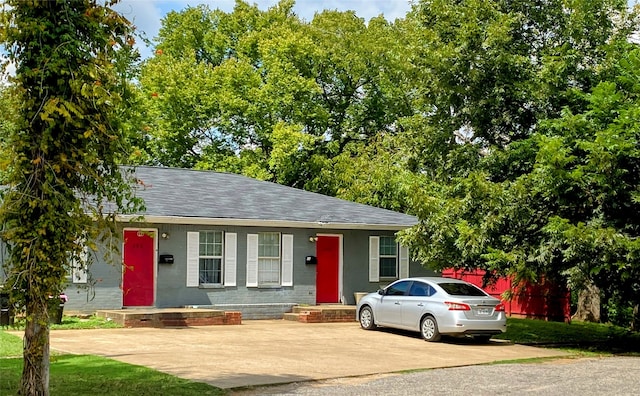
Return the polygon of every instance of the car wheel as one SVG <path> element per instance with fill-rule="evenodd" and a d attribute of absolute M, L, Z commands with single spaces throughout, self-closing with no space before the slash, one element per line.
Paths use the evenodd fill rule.
<path fill-rule="evenodd" d="M 441 336 L 439 332 L 437 322 L 433 316 L 426 316 L 422 319 L 420 327 L 420 331 L 422 338 L 429 342 L 436 342 L 440 340 Z"/>
<path fill-rule="evenodd" d="M 371 330 L 375 328 L 376 327 L 374 321 L 373 314 L 371 308 L 368 306 L 366 306 L 361 309 L 359 317 L 359 321 L 362 328 L 366 330 Z"/>
<path fill-rule="evenodd" d="M 490 335 L 480 335 L 472 337 L 474 340 L 480 343 L 488 343 L 492 336 Z"/>

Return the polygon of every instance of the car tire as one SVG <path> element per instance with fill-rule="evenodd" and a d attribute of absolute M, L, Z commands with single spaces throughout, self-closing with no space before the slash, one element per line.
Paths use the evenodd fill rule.
<path fill-rule="evenodd" d="M 359 321 L 362 328 L 366 330 L 371 330 L 375 328 L 376 326 L 374 320 L 372 309 L 368 306 L 364 306 L 361 310 L 359 316 Z"/>
<path fill-rule="evenodd" d="M 420 326 L 420 332 L 421 336 L 425 341 L 432 342 L 436 342 L 441 339 L 441 335 L 439 332 L 437 322 L 433 316 L 427 314 L 422 320 Z"/>
<path fill-rule="evenodd" d="M 492 336 L 490 335 L 480 335 L 472 337 L 474 340 L 480 343 L 488 343 Z"/>

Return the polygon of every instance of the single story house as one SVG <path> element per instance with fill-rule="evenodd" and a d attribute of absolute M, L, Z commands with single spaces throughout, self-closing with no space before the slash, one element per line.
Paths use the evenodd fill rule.
<path fill-rule="evenodd" d="M 298 304 L 355 304 L 354 293 L 374 291 L 396 279 L 409 276 L 431 276 L 433 272 L 410 260 L 408 249 L 396 243 L 395 233 L 417 223 L 417 218 L 408 215 L 233 174 L 185 169 L 140 166 L 135 169 L 135 177 L 141 182 L 137 195 L 144 199 L 146 208 L 141 222 L 138 215 L 120 216 L 122 239 L 115 260 L 104 260 L 99 253 L 89 252 L 95 259 L 88 274 L 80 270 L 70 276 L 70 284 L 66 292 L 69 297 L 65 310 L 88 312 L 97 310 L 142 307 L 202 307 L 239 311 L 245 319 L 278 318 Z"/>

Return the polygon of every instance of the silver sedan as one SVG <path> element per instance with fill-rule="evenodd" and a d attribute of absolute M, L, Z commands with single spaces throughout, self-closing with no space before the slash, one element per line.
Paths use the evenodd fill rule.
<path fill-rule="evenodd" d="M 483 342 L 488 341 L 492 336 L 506 331 L 506 323 L 505 306 L 500 300 L 493 297 L 474 285 L 464 281 L 450 278 L 422 277 L 401 279 L 374 293 L 367 294 L 358 303 L 356 314 L 362 328 L 369 330 L 378 326 L 389 327 L 419 332 L 426 341 L 439 341 L 442 335 L 469 336 Z"/>

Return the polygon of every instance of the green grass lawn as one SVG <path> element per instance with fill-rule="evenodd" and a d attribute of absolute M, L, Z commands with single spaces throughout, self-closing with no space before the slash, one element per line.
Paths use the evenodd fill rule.
<path fill-rule="evenodd" d="M 50 387 L 51 395 L 91 395 L 95 394 L 112 395 L 225 395 L 224 390 L 204 384 L 192 382 L 140 366 L 136 366 L 100 357 L 88 355 L 53 355 L 51 359 L 50 374 Z M 640 333 L 632 333 L 622 328 L 603 324 L 575 322 L 570 324 L 537 320 L 509 318 L 507 332 L 494 338 L 510 340 L 515 343 L 570 348 L 577 354 L 587 352 L 636 354 L 640 353 Z M 0 395 L 15 394 L 18 389 L 22 367 L 22 342 L 20 338 L 0 330 Z M 62 324 L 52 326 L 52 332 L 58 329 L 111 327 L 115 324 L 97 318 L 83 319 L 65 317 Z"/>
<path fill-rule="evenodd" d="M 143 367 L 132 365 L 101 357 L 88 355 L 59 355 L 51 358 L 50 369 L 50 392 L 51 396 L 60 395 L 150 395 L 174 395 L 178 396 L 199 395 L 224 395 L 225 391 L 202 383 L 198 383 L 186 380 Z M 22 358 L 0 358 L 0 395 L 16 394 L 19 384 L 22 367 Z"/>
<path fill-rule="evenodd" d="M 601 324 L 582 322 L 573 322 L 569 324 L 561 322 L 551 322 L 539 320 L 508 318 L 507 327 L 507 332 L 493 338 L 510 340 L 515 343 L 533 345 L 567 347 L 583 351 L 591 351 L 609 353 L 640 353 L 640 333 L 633 333 L 623 328 L 606 324 Z"/>
<path fill-rule="evenodd" d="M 51 358 L 50 367 L 50 392 L 51 396 L 60 395 L 165 395 L 187 396 L 192 395 L 225 395 L 225 391 L 216 387 L 179 378 L 144 367 L 132 365 L 101 357 L 89 355 L 59 355 L 54 353 Z M 22 341 L 20 337 L 6 332 L 0 327 L 0 395 L 8 395 L 17 394 L 23 365 L 22 352 Z M 84 319 L 64 316 L 61 325 L 51 325 L 51 331 L 62 329 L 116 328 L 120 325 L 95 317 Z M 24 330 L 19 320 L 14 326 L 4 328 L 4 330 Z"/>
<path fill-rule="evenodd" d="M 110 321 L 94 316 L 83 318 L 75 316 L 63 316 L 62 319 L 61 324 L 51 324 L 50 326 L 51 330 L 64 329 L 93 329 L 118 328 L 123 327 L 112 321 Z M 24 330 L 24 323 L 22 318 L 16 318 L 13 325 L 5 327 L 5 329 L 14 330 Z"/>
<path fill-rule="evenodd" d="M 88 318 L 81 318 L 73 316 L 63 316 L 61 324 L 52 324 L 51 327 L 52 330 L 61 329 L 83 329 L 114 328 L 118 328 L 123 327 L 118 324 L 112 321 L 108 321 L 102 318 L 99 318 L 95 316 L 92 316 Z"/>
<path fill-rule="evenodd" d="M 19 337 L 12 335 L 0 330 L 0 359 L 12 357 L 22 357 L 22 341 Z"/>

